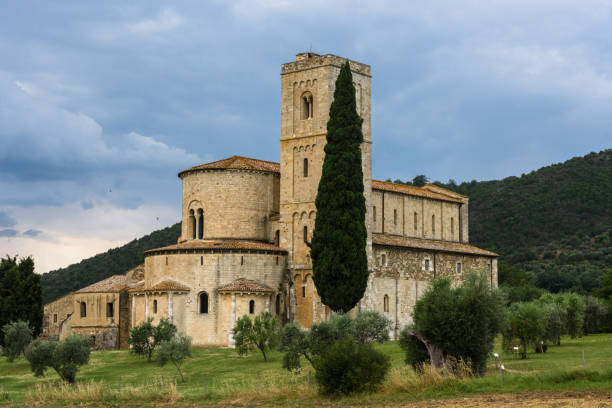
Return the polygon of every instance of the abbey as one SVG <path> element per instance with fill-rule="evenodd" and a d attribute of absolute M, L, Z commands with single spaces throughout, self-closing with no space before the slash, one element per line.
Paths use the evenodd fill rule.
<path fill-rule="evenodd" d="M 98 349 L 126 347 L 130 329 L 151 317 L 154 322 L 167 317 L 182 331 L 192 337 L 195 344 L 233 346 L 232 328 L 236 320 L 245 314 L 253 316 L 265 311 L 275 313 L 283 322 L 294 321 L 304 327 L 330 317 L 330 311 L 320 300 L 312 281 L 312 267 L 307 242 L 311 239 L 316 215 L 315 200 L 323 163 L 327 123 L 337 75 L 346 59 L 333 55 L 319 55 L 310 52 L 297 54 L 296 61 L 281 65 L 281 108 L 280 163 L 236 156 L 186 169 L 178 174 L 182 182 L 182 231 L 177 244 L 144 252 L 144 264 L 122 275 L 116 275 L 63 297 L 45 306 L 44 335 L 64 337 L 73 332 L 92 336 Z M 355 89 L 358 113 L 363 119 L 362 161 L 366 203 L 367 251 L 370 275 L 366 292 L 355 310 L 377 310 L 393 321 L 392 338 L 411 320 L 411 312 L 416 301 L 436 277 L 448 277 L 459 283 L 469 271 L 487 271 L 492 286 L 497 286 L 497 254 L 474 247 L 468 243 L 468 197 L 431 185 L 416 187 L 371 180 L 371 71 L 368 65 L 350 60 Z"/>

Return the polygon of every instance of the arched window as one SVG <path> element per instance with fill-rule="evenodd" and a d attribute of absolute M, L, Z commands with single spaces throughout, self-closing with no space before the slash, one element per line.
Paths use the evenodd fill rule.
<path fill-rule="evenodd" d="M 392 210 L 394 211 L 393 214 L 394 225 L 397 225 L 397 211 L 396 209 Z"/>
<path fill-rule="evenodd" d="M 281 311 L 280 303 L 281 301 L 281 295 L 277 293 L 275 303 L 276 314 L 279 315 L 280 315 Z"/>
<path fill-rule="evenodd" d="M 435 215 L 432 215 L 432 235 L 435 234 Z"/>
<path fill-rule="evenodd" d="M 190 210 L 189 222 L 191 231 L 192 233 L 192 239 L 196 239 L 196 221 L 195 217 L 194 210 Z"/>
<path fill-rule="evenodd" d="M 304 120 L 309 119 L 313 117 L 313 100 L 312 95 L 310 92 L 306 92 L 302 95 L 301 102 L 301 119 Z"/>
<path fill-rule="evenodd" d="M 383 311 L 385 312 L 389 312 L 389 296 L 385 294 L 383 300 Z"/>
<path fill-rule="evenodd" d="M 303 238 L 304 242 L 307 242 L 308 240 L 308 228 L 309 227 L 305 226 L 303 228 Z"/>
<path fill-rule="evenodd" d="M 153 313 L 156 314 L 157 314 L 158 304 L 157 300 L 154 300 L 153 303 Z"/>
<path fill-rule="evenodd" d="M 199 215 L 198 224 L 198 239 L 202 239 L 203 238 L 204 226 L 204 214 L 202 209 L 198 210 Z"/>
<path fill-rule="evenodd" d="M 413 216 L 414 220 L 413 219 L 414 226 L 414 230 L 415 234 L 417 233 L 418 229 L 418 223 L 417 225 L 418 219 L 417 212 L 414 212 Z"/>
<path fill-rule="evenodd" d="M 249 303 L 249 312 L 250 314 L 254 314 L 255 312 L 255 304 L 254 300 L 250 300 Z"/>
<path fill-rule="evenodd" d="M 202 292 L 199 296 L 200 308 L 200 313 L 203 314 L 207 314 L 208 312 L 208 302 L 209 300 L 208 295 L 206 292 Z"/>
<path fill-rule="evenodd" d="M 203 256 L 201 256 L 200 259 L 200 265 L 203 265 Z"/>
<path fill-rule="evenodd" d="M 80 302 L 80 317 L 85 318 L 87 314 L 86 307 L 86 303 L 84 302 Z"/>
<path fill-rule="evenodd" d="M 308 177 L 308 160 L 309 159 L 305 158 L 303 160 L 303 175 L 304 177 Z"/>

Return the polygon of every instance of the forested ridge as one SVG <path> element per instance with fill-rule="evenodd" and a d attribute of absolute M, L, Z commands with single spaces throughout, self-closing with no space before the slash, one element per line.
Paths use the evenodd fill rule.
<path fill-rule="evenodd" d="M 612 148 L 601 152 L 573 158 L 563 163 L 551 165 L 521 176 L 492 181 L 453 183 L 433 182 L 439 185 L 468 196 L 470 200 L 470 242 L 479 247 L 492 250 L 500 254 L 500 280 L 516 285 L 530 283 L 554 292 L 571 290 L 583 293 L 593 293 L 600 285 L 602 275 L 612 268 Z M 171 226 L 72 265 L 42 275 L 43 298 L 46 303 L 63 295 L 115 274 L 123 273 L 143 262 L 143 251 L 175 243 L 180 233 L 180 223 Z M 417 176 L 413 181 L 424 182 L 425 176 Z"/>
<path fill-rule="evenodd" d="M 45 304 L 66 294 L 116 274 L 122 274 L 144 262 L 143 252 L 150 249 L 175 244 L 180 234 L 180 222 L 169 227 L 155 231 L 150 234 L 134 240 L 120 247 L 114 248 L 66 267 L 51 271 L 42 275 L 43 300 Z"/>

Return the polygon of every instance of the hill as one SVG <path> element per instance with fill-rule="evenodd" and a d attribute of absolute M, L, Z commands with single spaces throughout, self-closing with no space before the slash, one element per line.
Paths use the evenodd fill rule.
<path fill-rule="evenodd" d="M 537 286 L 555 292 L 568 289 L 589 293 L 599 285 L 599 278 L 606 269 L 612 268 L 612 148 L 601 152 L 573 158 L 563 163 L 551 165 L 518 177 L 509 177 L 502 180 L 491 181 L 437 184 L 470 197 L 470 241 L 475 245 L 498 252 L 500 256 L 500 261 L 534 273 Z M 503 270 L 500 277 L 503 281 Z"/>
<path fill-rule="evenodd" d="M 150 234 L 130 242 L 120 247 L 114 248 L 90 258 L 85 259 L 78 263 L 43 274 L 41 281 L 43 293 L 43 300 L 45 304 L 62 296 L 72 291 L 77 290 L 83 287 L 116 274 L 124 273 L 128 270 L 137 266 L 143 262 L 143 251 L 176 243 L 180 233 L 180 222 L 169 227 L 155 231 Z"/>

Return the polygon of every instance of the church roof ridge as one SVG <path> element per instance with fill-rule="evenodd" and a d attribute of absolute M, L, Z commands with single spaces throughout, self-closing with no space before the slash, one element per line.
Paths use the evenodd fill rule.
<path fill-rule="evenodd" d="M 269 251 L 273 252 L 286 253 L 286 250 L 278 246 L 266 242 L 250 240 L 239 240 L 235 239 L 229 240 L 191 240 L 168 246 L 148 250 L 144 252 L 145 256 L 151 254 L 158 252 L 171 251 L 196 250 L 213 250 L 218 249 L 241 250 Z"/>
<path fill-rule="evenodd" d="M 457 242 L 418 238 L 387 234 L 372 233 L 372 242 L 374 245 L 395 246 L 422 249 L 436 251 L 456 253 L 496 257 L 500 256 L 497 253 L 479 248 L 470 244 Z"/>
<path fill-rule="evenodd" d="M 275 291 L 267 285 L 260 282 L 254 280 L 250 280 L 243 278 L 239 278 L 230 283 L 221 286 L 216 290 L 220 293 L 230 293 L 234 292 L 253 293 L 271 293 Z"/>
<path fill-rule="evenodd" d="M 98 293 L 115 292 L 119 292 L 127 288 L 127 282 L 125 274 L 117 274 L 110 277 L 100 281 L 94 283 L 74 292 L 75 293 Z"/>
<path fill-rule="evenodd" d="M 399 193 L 435 199 L 443 201 L 447 201 L 459 203 L 464 202 L 458 197 L 453 196 L 450 194 L 446 194 L 441 192 L 433 191 L 427 188 L 401 184 L 377 180 L 372 180 L 372 189 Z"/>
<path fill-rule="evenodd" d="M 229 169 L 246 170 L 252 170 L 276 173 L 280 173 L 280 163 L 236 155 L 223 159 L 195 166 L 179 172 L 178 176 L 181 177 L 185 174 L 200 170 L 225 170 Z"/>

